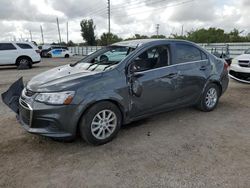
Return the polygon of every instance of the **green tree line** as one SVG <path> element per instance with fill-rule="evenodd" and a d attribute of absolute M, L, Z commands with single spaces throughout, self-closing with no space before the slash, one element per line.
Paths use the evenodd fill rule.
<path fill-rule="evenodd" d="M 124 39 L 115 34 L 111 33 L 103 33 L 98 39 L 96 35 L 95 36 L 95 31 L 96 27 L 92 19 L 88 20 L 86 19 L 82 20 L 80 24 L 81 28 L 81 35 L 85 43 L 81 43 L 81 45 L 97 45 L 104 46 L 117 42 L 125 40 L 141 39 L 156 38 L 182 39 L 192 41 L 198 43 L 218 43 L 241 42 L 250 42 L 250 34 L 246 35 L 248 36 L 243 36 L 241 32 L 237 29 L 234 28 L 231 32 L 226 32 L 222 29 L 218 28 L 214 28 L 212 27 L 207 29 L 203 28 L 195 30 L 189 31 L 184 35 L 173 34 L 172 33 L 170 37 L 167 37 L 163 35 L 154 35 L 150 36 L 138 34 L 135 34 L 134 36 Z M 71 41 L 70 40 L 68 46 L 74 46 L 75 44 Z"/>

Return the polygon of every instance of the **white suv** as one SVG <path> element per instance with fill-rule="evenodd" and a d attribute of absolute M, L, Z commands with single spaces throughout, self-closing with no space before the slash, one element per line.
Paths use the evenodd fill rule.
<path fill-rule="evenodd" d="M 30 69 L 32 66 L 32 64 L 41 62 L 40 51 L 37 47 L 37 46 L 30 42 L 0 42 L 0 65 L 15 65 L 18 67 L 28 66 Z"/>

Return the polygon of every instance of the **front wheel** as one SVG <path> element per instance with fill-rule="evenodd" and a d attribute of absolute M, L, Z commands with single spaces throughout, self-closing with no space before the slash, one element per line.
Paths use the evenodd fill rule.
<path fill-rule="evenodd" d="M 96 145 L 104 144 L 112 140 L 117 134 L 118 133 L 121 126 L 122 118 L 120 110 L 118 109 L 116 105 L 110 102 L 101 102 L 96 104 L 91 107 L 87 111 L 83 116 L 80 123 L 80 133 L 83 139 L 87 142 L 91 144 Z"/>
<path fill-rule="evenodd" d="M 199 102 L 197 106 L 200 110 L 207 112 L 211 111 L 215 109 L 218 103 L 219 99 L 219 89 L 217 85 L 213 83 L 209 84 L 208 84 L 203 93 Z"/>

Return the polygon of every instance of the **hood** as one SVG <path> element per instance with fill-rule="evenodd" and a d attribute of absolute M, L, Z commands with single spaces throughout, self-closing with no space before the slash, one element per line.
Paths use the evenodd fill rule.
<path fill-rule="evenodd" d="M 84 79 L 89 79 L 93 74 L 93 76 L 98 75 L 96 74 L 100 72 L 89 71 L 85 69 L 80 66 L 76 66 L 72 67 L 69 65 L 64 65 L 50 70 L 42 73 L 34 77 L 28 82 L 27 87 L 30 90 L 36 92 L 49 92 L 62 91 L 66 89 L 77 85 L 83 82 Z"/>
<path fill-rule="evenodd" d="M 243 54 L 241 55 L 236 57 L 235 59 L 240 60 L 250 60 L 250 54 Z"/>

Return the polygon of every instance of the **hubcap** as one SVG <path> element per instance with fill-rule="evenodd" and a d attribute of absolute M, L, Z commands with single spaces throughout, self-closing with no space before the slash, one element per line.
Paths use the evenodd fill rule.
<path fill-rule="evenodd" d="M 91 125 L 91 129 L 92 135 L 96 138 L 100 140 L 108 138 L 114 131 L 117 125 L 117 119 L 116 115 L 113 111 L 109 110 L 103 110 L 99 112 L 98 112 L 93 119 Z"/>
<path fill-rule="evenodd" d="M 218 95 L 217 97 L 217 92 L 215 88 L 210 88 L 207 93 L 205 103 L 206 101 L 206 106 L 209 108 L 213 108 L 215 105 L 217 101 Z"/>
<path fill-rule="evenodd" d="M 27 63 L 28 65 L 28 60 L 26 59 L 22 59 L 20 62 L 20 64 L 26 65 Z"/>

